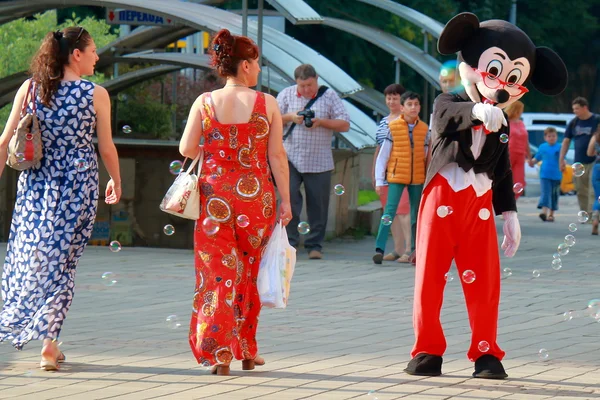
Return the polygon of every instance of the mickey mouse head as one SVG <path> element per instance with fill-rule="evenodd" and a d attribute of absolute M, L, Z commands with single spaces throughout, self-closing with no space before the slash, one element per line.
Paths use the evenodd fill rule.
<path fill-rule="evenodd" d="M 442 54 L 453 54 L 458 52 L 459 72 L 466 93 L 473 102 L 488 102 L 504 108 L 519 99 L 530 90 L 527 87 L 529 83 L 544 95 L 557 95 L 565 89 L 568 79 L 567 70 L 561 58 L 553 51 L 546 47 L 536 47 L 528 36 L 520 29 L 507 21 L 499 20 L 479 21 L 476 15 L 469 13 L 461 13 L 450 20 L 444 28 L 438 41 L 438 51 Z"/>

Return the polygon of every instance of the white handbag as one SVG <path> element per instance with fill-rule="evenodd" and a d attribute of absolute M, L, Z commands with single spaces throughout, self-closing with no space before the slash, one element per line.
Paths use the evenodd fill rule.
<path fill-rule="evenodd" d="M 174 215 L 184 218 L 193 220 L 197 220 L 200 215 L 200 194 L 198 184 L 198 180 L 200 175 L 204 156 L 202 148 L 185 173 L 183 168 L 187 159 L 184 160 L 181 170 L 174 182 L 168 190 L 160 204 L 160 209 L 165 212 Z M 198 164 L 197 174 L 194 174 L 193 168 Z"/>

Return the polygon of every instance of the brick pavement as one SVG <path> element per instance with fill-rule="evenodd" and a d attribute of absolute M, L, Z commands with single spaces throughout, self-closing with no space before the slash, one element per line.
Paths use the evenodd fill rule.
<path fill-rule="evenodd" d="M 561 271 L 551 270 L 552 253 L 567 232 L 567 223 L 575 221 L 576 210 L 574 197 L 565 199 L 554 224 L 539 221 L 534 199 L 520 199 L 523 241 L 515 259 L 502 259 L 502 266 L 512 268 L 513 275 L 503 280 L 499 343 L 507 353 L 504 363 L 511 378 L 504 381 L 471 380 L 472 365 L 465 357 L 470 334 L 458 278 L 448 284 L 442 318 L 448 341 L 443 377 L 429 378 L 412 377 L 403 373 L 413 341 L 411 318 L 414 269 L 394 263 L 375 266 L 370 261 L 374 241 L 371 237 L 361 240 L 339 239 L 325 245 L 325 260 L 309 261 L 304 253 L 300 255 L 288 310 L 263 310 L 259 332 L 259 343 L 268 365 L 246 373 L 236 362 L 230 377 L 210 376 L 195 364 L 187 343 L 187 328 L 194 282 L 191 251 L 137 248 L 111 253 L 107 248 L 89 247 L 79 265 L 74 303 L 61 338 L 68 361 L 57 374 L 38 371 L 39 343 L 31 343 L 20 353 L 7 344 L 0 344 L 0 399 L 227 399 L 359 399 L 363 400 L 422 399 L 600 399 L 600 324 L 586 315 L 564 322 L 564 311 L 584 309 L 591 298 L 600 298 L 600 238 L 590 236 L 591 225 L 578 225 L 577 243 L 564 258 Z M 117 283 L 111 287 L 104 286 L 100 275 L 107 271 L 115 272 Z M 174 330 L 164 321 L 168 315 L 177 315 L 182 326 Z M 541 362 L 537 352 L 542 348 L 548 349 L 549 358 Z M 533 278 L 532 269 L 540 269 L 541 277 Z"/>

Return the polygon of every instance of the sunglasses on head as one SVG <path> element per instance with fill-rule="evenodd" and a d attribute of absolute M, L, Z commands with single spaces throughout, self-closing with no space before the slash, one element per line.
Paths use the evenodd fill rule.
<path fill-rule="evenodd" d="M 80 29 L 75 41 L 75 46 L 78 43 L 84 31 L 84 28 L 82 27 L 80 27 Z"/>

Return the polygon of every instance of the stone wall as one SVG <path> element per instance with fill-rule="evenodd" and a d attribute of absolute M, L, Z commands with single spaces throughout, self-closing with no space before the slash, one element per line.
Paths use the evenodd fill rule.
<path fill-rule="evenodd" d="M 108 206 L 104 201 L 104 191 L 109 177 L 101 161 L 100 176 L 101 185 L 96 228 L 92 244 L 106 244 L 111 240 L 119 240 L 123 245 L 182 248 L 193 248 L 194 222 L 164 213 L 158 207 L 163 196 L 174 180 L 174 176 L 169 171 L 169 164 L 172 160 L 181 159 L 176 146 L 144 146 L 118 145 L 122 179 L 123 195 L 120 205 Z M 327 227 L 327 237 L 338 236 L 355 224 L 358 192 L 363 173 L 365 155 L 340 149 L 334 151 L 335 169 L 332 174 L 331 185 L 322 189 L 330 193 L 329 217 Z M 0 240 L 7 241 L 15 198 L 18 172 L 7 167 L 0 182 Z M 340 196 L 334 194 L 333 186 L 341 183 L 345 188 L 345 193 Z M 175 234 L 168 236 L 163 233 L 163 227 L 170 223 L 175 229 Z M 301 219 L 306 221 L 306 209 L 304 205 Z"/>

